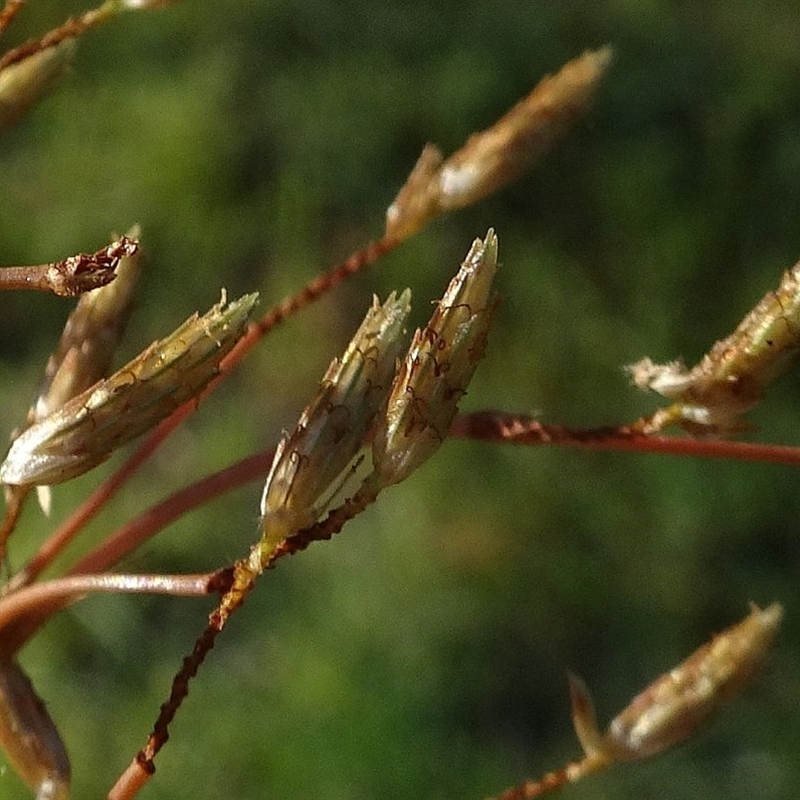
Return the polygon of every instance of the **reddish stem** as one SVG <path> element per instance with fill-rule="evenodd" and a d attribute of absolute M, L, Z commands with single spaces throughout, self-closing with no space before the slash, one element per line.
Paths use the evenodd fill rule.
<path fill-rule="evenodd" d="M 97 488 L 59 527 L 41 546 L 27 564 L 8 581 L 1 591 L 4 595 L 17 590 L 33 581 L 100 511 L 113 497 L 136 471 L 150 456 L 169 433 L 188 413 L 187 404 L 158 426 L 121 468 Z"/>
<path fill-rule="evenodd" d="M 262 478 L 272 460 L 273 454 L 271 450 L 262 452 L 241 461 L 224 470 L 186 487 L 124 525 L 81 559 L 66 573 L 68 577 L 99 573 L 109 568 L 127 554 L 187 512 L 220 495 L 254 479 Z M 54 613 L 67 604 L 68 600 L 59 605 L 53 604 L 28 617 L 6 637 L 6 646 L 12 653 L 18 649 L 35 634 L 40 626 Z M 31 578 L 27 568 L 15 576 L 7 585 L 15 593 L 7 594 L 9 598 L 24 591 L 25 579 L 17 582 L 17 578 Z"/>
<path fill-rule="evenodd" d="M 559 425 L 544 424 L 531 417 L 495 411 L 483 411 L 457 416 L 448 433 L 453 436 L 522 445 L 554 445 L 602 450 L 621 450 L 637 452 L 654 452 L 672 455 L 774 463 L 790 466 L 800 465 L 800 448 L 796 447 L 722 440 L 709 440 L 648 435 L 638 432 L 634 426 L 604 427 L 589 429 L 577 429 Z"/>
<path fill-rule="evenodd" d="M 94 9 L 89 10 L 74 18 L 70 18 L 38 39 L 31 39 L 4 54 L 0 61 L 0 69 L 23 60 L 28 57 L 60 43 L 66 39 L 79 36 L 94 27 L 109 20 L 114 15 L 102 5 Z"/>
<path fill-rule="evenodd" d="M 252 324 L 246 335 L 240 340 L 226 358 L 233 366 L 265 334 L 281 322 L 318 299 L 348 278 L 375 262 L 392 251 L 400 244 L 401 240 L 389 236 L 385 236 L 377 240 L 368 243 L 342 263 L 307 283 L 298 293 L 286 299 L 269 311 L 258 321 Z"/>
<path fill-rule="evenodd" d="M 609 762 L 601 756 L 588 756 L 579 762 L 573 762 L 561 769 L 547 774 L 539 780 L 526 782 L 520 785 L 508 789 L 498 796 L 495 800 L 530 800 L 548 794 L 561 788 L 568 784 L 577 782 L 588 775 L 609 766 Z"/>
<path fill-rule="evenodd" d="M 88 593 L 108 592 L 123 593 L 167 594 L 179 596 L 205 596 L 217 589 L 217 573 L 194 575 L 148 575 L 103 573 L 76 575 L 57 579 L 24 588 L 0 601 L 0 632 L 10 625 L 17 625 L 29 614 L 37 615 L 44 610 L 61 608 L 79 597 Z M 3 643 L 3 652 L 6 657 L 17 649 L 8 648 L 4 637 L 0 633 Z"/>
<path fill-rule="evenodd" d="M 129 800 L 137 795 L 155 772 L 153 764 L 141 759 L 138 754 L 119 777 L 107 796 L 107 800 Z"/>
<path fill-rule="evenodd" d="M 190 485 L 172 495 L 124 525 L 74 565 L 67 574 L 78 574 L 90 571 L 97 572 L 108 568 L 169 524 L 191 510 L 233 489 L 250 481 L 263 478 L 273 458 L 273 449 L 256 454 Z"/>
<path fill-rule="evenodd" d="M 24 0 L 6 0 L 6 2 L 0 13 L 0 34 L 10 25 L 17 13 L 21 10 L 24 5 Z"/>

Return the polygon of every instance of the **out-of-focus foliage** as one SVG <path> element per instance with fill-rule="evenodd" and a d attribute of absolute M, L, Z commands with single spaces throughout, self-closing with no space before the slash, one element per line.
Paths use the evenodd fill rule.
<path fill-rule="evenodd" d="M 503 194 L 438 222 L 375 268 L 274 333 L 91 530 L 96 540 L 170 490 L 279 439 L 377 294 L 411 286 L 418 325 L 475 236 L 494 226 L 500 238 L 499 306 L 487 352 L 462 409 L 538 410 L 547 421 L 589 425 L 630 421 L 656 404 L 629 387 L 620 367 L 643 356 L 692 363 L 743 316 L 800 254 L 800 12 L 781 2 L 521 2 L 243 2 L 208 4 L 187 0 L 160 13 L 133 15 L 86 37 L 61 88 L 5 134 L 0 154 L 0 263 L 35 263 L 94 248 L 138 221 L 149 260 L 129 333 L 129 356 L 217 299 L 221 286 L 276 301 L 382 228 L 384 211 L 428 140 L 451 153 L 471 131 L 486 127 L 542 77 L 587 48 L 612 42 L 617 57 L 593 113 L 529 175 Z M 577 756 L 569 719 L 566 668 L 575 669 L 592 685 L 602 722 L 658 673 L 745 613 L 747 601 L 784 603 L 787 617 L 769 673 L 697 740 L 652 762 L 620 769 L 567 790 L 565 799 L 776 800 L 800 794 L 800 645 L 800 505 L 791 468 L 635 455 L 517 449 L 451 441 L 409 483 L 394 489 L 332 542 L 315 546 L 266 575 L 202 668 L 143 797 L 478 798 Z M 173 673 L 204 623 L 209 604 L 187 600 L 94 597 L 51 622 L 20 658 L 60 727 L 74 762 L 75 797 L 99 797 L 144 740 Z M 130 571 L 206 570 L 243 556 L 255 537 L 260 486 L 254 485 L 181 521 L 125 563 Z M 68 310 L 63 300 L 19 294 L 2 296 L 0 348 L 4 430 L 21 421 Z M 797 444 L 799 378 L 790 375 L 751 417 L 762 440 Z M 28 6 L 2 40 L 6 45 L 54 25 L 77 8 L 51 0 Z M 10 549 L 17 565 L 51 525 L 31 506 Z M 98 481 L 94 472 L 54 491 L 54 514 L 58 520 Z M 14 776 L 3 774 L 2 797 L 25 797 Z"/>

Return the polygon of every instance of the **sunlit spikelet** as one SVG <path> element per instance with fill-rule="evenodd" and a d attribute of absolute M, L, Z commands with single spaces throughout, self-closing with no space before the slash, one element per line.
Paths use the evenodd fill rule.
<path fill-rule="evenodd" d="M 654 417 L 654 430 L 676 421 L 695 434 L 724 435 L 745 428 L 740 416 L 759 403 L 767 386 L 788 370 L 800 351 L 800 262 L 784 274 L 777 289 L 766 294 L 730 336 L 716 343 L 698 364 L 689 371 L 680 360 L 659 366 L 646 357 L 627 368 L 636 387 L 653 391 L 678 402 Z"/>
<path fill-rule="evenodd" d="M 330 488 L 342 475 L 352 460 L 363 447 L 378 411 L 384 405 L 402 347 L 404 327 L 410 308 L 410 293 L 407 289 L 398 298 L 393 292 L 382 306 L 376 299 L 341 359 L 334 360 L 325 374 L 315 398 L 304 411 L 295 429 L 284 437 L 278 447 L 262 496 L 261 550 L 266 559 L 282 540 L 315 521 L 324 506 L 323 499 Z"/>
<path fill-rule="evenodd" d="M 255 293 L 228 304 L 224 298 L 202 317 L 195 314 L 168 337 L 154 343 L 120 370 L 74 398 L 20 435 L 14 442 L 0 470 L 0 482 L 13 485 L 50 485 L 78 476 L 106 460 L 115 449 L 151 428 L 188 400 L 197 395 L 217 373 L 220 360 L 231 348 L 244 330 L 248 315 L 258 298 Z"/>
<path fill-rule="evenodd" d="M 569 62 L 555 75 L 545 77 L 532 91 L 491 127 L 470 137 L 464 146 L 445 161 L 436 146 L 427 145 L 408 179 L 386 212 L 386 234 L 401 240 L 413 234 L 441 213 L 472 204 L 518 178 L 532 163 L 549 149 L 590 106 L 600 81 L 612 59 L 612 49 L 607 46 L 594 51 L 589 51 Z"/>
<path fill-rule="evenodd" d="M 417 331 L 392 386 L 385 416 L 378 425 L 373 445 L 373 459 L 379 483 L 386 486 L 402 481 L 434 453 L 445 438 L 460 401 L 483 353 L 496 297 L 491 290 L 497 266 L 498 241 L 494 231 L 490 229 L 484 240 L 476 239 L 457 275 L 450 283 L 426 327 Z"/>
<path fill-rule="evenodd" d="M 609 762 L 638 760 L 652 756 L 687 739 L 753 678 L 765 660 L 783 614 L 780 604 L 774 603 L 764 610 L 754 607 L 745 619 L 717 635 L 678 666 L 661 676 L 636 697 L 610 724 L 605 734 L 598 734 L 592 701 L 580 680 L 571 679 L 573 718 L 577 734 L 588 756 L 600 756 Z"/>
<path fill-rule="evenodd" d="M 751 612 L 745 619 L 714 637 L 678 666 L 660 677 L 634 699 L 611 723 L 604 734 L 598 728 L 593 701 L 583 681 L 575 675 L 569 675 L 573 725 L 584 752 L 584 757 L 542 777 L 511 788 L 501 794 L 497 800 L 525 800 L 547 794 L 620 762 L 627 762 L 648 758 L 684 741 L 695 733 L 728 700 L 743 688 L 755 675 L 767 657 L 782 616 L 781 605 L 774 603 L 763 610 L 753 606 Z"/>
<path fill-rule="evenodd" d="M 639 759 L 656 754 L 688 738 L 753 678 L 763 663 L 778 629 L 783 612 L 780 604 L 774 603 L 765 609 L 754 608 L 744 620 L 719 634 L 692 654 L 688 659 L 657 680 L 635 698 L 627 708 L 610 723 L 606 737 L 607 743 L 617 760 Z"/>

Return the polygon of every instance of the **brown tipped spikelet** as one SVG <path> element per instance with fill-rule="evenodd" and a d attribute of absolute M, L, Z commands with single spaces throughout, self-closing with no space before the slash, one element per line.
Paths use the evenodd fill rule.
<path fill-rule="evenodd" d="M 607 46 L 595 51 L 589 51 L 569 62 L 555 75 L 546 77 L 524 98 L 491 127 L 470 137 L 464 146 L 445 161 L 436 146 L 427 145 L 408 179 L 386 212 L 386 232 L 389 237 L 403 239 L 413 234 L 441 213 L 472 204 L 517 179 L 532 163 L 549 149 L 590 106 L 600 81 L 612 59 L 612 49 Z"/>
<path fill-rule="evenodd" d="M 76 297 L 104 286 L 113 281 L 116 276 L 115 270 L 119 262 L 123 258 L 132 256 L 138 249 L 138 243 L 124 236 L 92 254 L 81 253 L 56 262 L 32 266 L 13 266 L 0 268 L 0 289 L 6 290 L 17 289 L 35 290 L 49 292 L 64 297 Z"/>
<path fill-rule="evenodd" d="M 484 240 L 476 239 L 458 273 L 450 283 L 427 326 L 417 331 L 392 387 L 385 415 L 379 422 L 373 445 L 373 458 L 378 484 L 387 486 L 404 480 L 437 450 L 445 438 L 460 401 L 483 353 L 496 299 L 492 286 L 497 267 L 498 240 L 491 228 Z"/>
<path fill-rule="evenodd" d="M 28 416 L 28 425 L 40 421 L 107 374 L 130 313 L 140 270 L 139 250 L 128 246 L 115 268 L 116 280 L 96 290 L 83 294 L 66 322 L 58 347 L 49 359 L 45 372 L 45 378 L 38 397 Z M 134 243 L 138 240 L 139 231 L 137 226 L 122 241 Z"/>
<path fill-rule="evenodd" d="M 398 297 L 393 292 L 382 306 L 376 299 L 342 357 L 333 361 L 325 375 L 314 400 L 304 411 L 295 429 L 284 437 L 279 445 L 263 491 L 261 506 L 262 517 L 260 549 L 266 561 L 281 541 L 314 522 L 325 507 L 325 496 L 333 484 L 338 481 L 352 460 L 363 447 L 379 410 L 384 403 L 392 381 L 403 341 L 404 326 L 410 309 L 410 291 L 406 290 Z"/>
<path fill-rule="evenodd" d="M 658 365 L 645 358 L 627 368 L 633 383 L 641 389 L 651 390 L 676 401 L 674 405 L 655 414 L 650 428 L 655 431 L 675 422 L 695 434 L 711 436 L 734 433 L 745 428 L 740 416 L 759 403 L 767 386 L 787 371 L 800 352 L 800 262 L 784 274 L 778 287 L 764 296 L 730 336 L 717 342 L 698 364 L 689 371 L 681 361 Z"/>
<path fill-rule="evenodd" d="M 13 443 L 6 459 L 0 467 L 0 481 L 12 485 L 47 485 L 59 483 L 82 474 L 106 460 L 116 448 L 151 428 L 185 402 L 196 396 L 218 372 L 218 364 L 244 331 L 248 315 L 257 300 L 256 293 L 227 304 L 224 298 L 201 318 L 196 313 L 167 338 L 154 343 L 120 370 L 74 398 L 22 433 Z"/>

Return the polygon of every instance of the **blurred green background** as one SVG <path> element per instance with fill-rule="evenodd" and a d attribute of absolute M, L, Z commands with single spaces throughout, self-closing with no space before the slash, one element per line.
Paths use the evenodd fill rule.
<path fill-rule="evenodd" d="M 627 422 L 656 408 L 656 400 L 630 389 L 620 367 L 641 357 L 694 360 L 725 334 L 799 256 L 800 232 L 800 7 L 777 0 L 560 2 L 250 0 L 214 4 L 187 0 L 157 14 L 134 14 L 86 37 L 61 88 L 5 135 L 0 150 L 0 264 L 35 263 L 98 248 L 115 232 L 140 222 L 148 264 L 121 360 L 228 292 L 260 291 L 265 309 L 381 231 L 384 211 L 427 140 L 451 153 L 472 131 L 485 127 L 544 76 L 587 48 L 611 42 L 618 55 L 593 112 L 527 178 L 492 199 L 438 222 L 383 261 L 275 332 L 88 530 L 75 555 L 172 491 L 272 443 L 295 420 L 329 362 L 356 327 L 373 294 L 411 286 L 419 325 L 475 237 L 494 225 L 500 237 L 502 300 L 486 357 L 461 408 L 537 412 L 546 421 L 586 426 Z M 316 546 L 266 575 L 212 652 L 176 721 L 144 798 L 481 798 L 579 755 L 570 724 L 565 670 L 578 671 L 593 689 L 604 722 L 649 681 L 746 612 L 748 602 L 784 602 L 787 617 L 767 673 L 694 741 L 652 761 L 612 771 L 563 792 L 566 799 L 767 800 L 800 796 L 800 610 L 797 478 L 790 467 L 452 442 L 406 484 L 390 491 L 334 541 Z M 100 798 L 143 742 L 182 658 L 204 625 L 209 601 L 95 596 L 53 620 L 20 657 L 57 722 L 73 759 L 75 798 Z M 188 516 L 125 561 L 126 571 L 207 571 L 244 555 L 255 536 L 260 488 L 257 482 Z M 70 303 L 17 292 L 3 296 L 0 329 L 1 427 L 9 432 L 23 418 Z M 52 523 L 30 506 L 10 550 L 17 566 L 120 458 L 55 491 Z M 753 440 L 798 444 L 798 376 L 788 376 L 753 415 Z M 4 46 L 46 30 L 80 8 L 73 2 L 32 2 L 4 38 Z M 0 798 L 29 796 L 9 769 L 0 772 Z"/>

